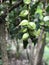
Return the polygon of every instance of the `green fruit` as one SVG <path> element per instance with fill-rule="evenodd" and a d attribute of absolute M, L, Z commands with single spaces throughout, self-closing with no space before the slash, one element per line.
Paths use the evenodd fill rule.
<path fill-rule="evenodd" d="M 29 31 L 29 34 L 32 36 L 36 36 L 36 31 Z"/>
<path fill-rule="evenodd" d="M 24 34 L 27 30 L 27 29 L 28 28 L 23 29 L 22 33 L 23 32 Z"/>
<path fill-rule="evenodd" d="M 28 10 L 24 10 L 20 12 L 20 16 L 23 17 L 27 16 L 28 14 Z"/>
<path fill-rule="evenodd" d="M 29 22 L 28 27 L 31 31 L 32 30 L 36 29 L 36 25 L 35 22 Z"/>
<path fill-rule="evenodd" d="M 40 34 L 41 30 L 39 29 L 38 29 L 36 37 L 37 35 L 37 38 Z"/>
<path fill-rule="evenodd" d="M 23 40 L 27 40 L 29 38 L 29 34 L 28 33 L 24 33 L 22 37 Z"/>
<path fill-rule="evenodd" d="M 26 4 L 30 4 L 31 2 L 31 0 L 24 0 L 22 1 Z"/>
<path fill-rule="evenodd" d="M 28 20 L 22 20 L 20 24 L 18 25 L 23 26 L 29 25 L 28 24 Z"/>
<path fill-rule="evenodd" d="M 23 28 L 22 30 L 21 28 L 21 32 L 25 33 L 26 31 L 27 33 L 27 28 Z"/>

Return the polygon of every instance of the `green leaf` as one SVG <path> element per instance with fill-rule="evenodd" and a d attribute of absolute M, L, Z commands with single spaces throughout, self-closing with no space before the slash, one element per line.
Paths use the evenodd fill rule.
<path fill-rule="evenodd" d="M 44 23 L 46 24 L 45 25 L 49 27 L 49 21 L 48 21 Z"/>
<path fill-rule="evenodd" d="M 28 24 L 28 20 L 22 20 L 20 24 L 18 25 L 23 26 L 29 25 Z"/>
<path fill-rule="evenodd" d="M 37 9 L 36 13 L 42 14 L 42 9 L 38 8 Z"/>
<path fill-rule="evenodd" d="M 39 14 L 40 15 L 39 18 L 42 19 L 43 17 L 43 13 L 42 9 L 38 7 L 35 13 L 35 14 Z"/>
<path fill-rule="evenodd" d="M 30 11 L 31 15 L 34 15 L 36 11 L 39 4 L 39 1 L 34 4 L 32 4 Z"/>
<path fill-rule="evenodd" d="M 27 40 L 29 38 L 29 34 L 28 33 L 24 33 L 22 37 L 23 40 Z"/>
<path fill-rule="evenodd" d="M 21 11 L 19 16 L 24 17 L 28 15 L 28 10 L 23 10 Z"/>
<path fill-rule="evenodd" d="M 40 21 L 40 25 L 44 25 L 44 24 L 43 20 L 41 23 Z"/>
<path fill-rule="evenodd" d="M 45 16 L 43 20 L 45 21 L 45 25 L 49 27 L 49 16 Z"/>
<path fill-rule="evenodd" d="M 37 38 L 40 34 L 41 30 L 39 29 L 38 29 L 36 34 Z"/>
<path fill-rule="evenodd" d="M 31 2 L 31 0 L 24 0 L 22 1 L 26 4 L 30 4 Z"/>
<path fill-rule="evenodd" d="M 49 13 L 49 4 L 46 9 L 46 12 Z"/>
<path fill-rule="evenodd" d="M 49 16 L 45 16 L 44 19 L 45 23 L 47 21 L 49 21 Z"/>
<path fill-rule="evenodd" d="M 49 47 L 45 46 L 43 57 L 44 61 L 46 61 L 48 65 L 49 65 Z"/>

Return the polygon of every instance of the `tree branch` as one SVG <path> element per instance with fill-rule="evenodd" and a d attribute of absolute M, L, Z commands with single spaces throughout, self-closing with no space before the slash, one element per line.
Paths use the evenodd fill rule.
<path fill-rule="evenodd" d="M 8 9 L 4 11 L 4 12 L 0 17 L 0 18 L 5 19 L 9 12 L 10 12 L 15 8 L 19 7 L 19 5 L 23 3 L 23 0 L 22 0 L 18 2 L 17 2 L 12 6 Z"/>
<path fill-rule="evenodd" d="M 20 0 L 22 1 L 15 3 L 11 8 L 10 7 L 8 11 L 10 12 L 15 8 L 19 7 L 19 5 L 23 3 L 23 0 Z"/>

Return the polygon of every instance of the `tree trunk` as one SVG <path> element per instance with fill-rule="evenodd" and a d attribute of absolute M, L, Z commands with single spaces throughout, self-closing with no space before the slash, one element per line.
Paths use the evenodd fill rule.
<path fill-rule="evenodd" d="M 43 55 L 44 51 L 44 48 L 46 44 L 45 40 L 46 38 L 46 34 L 43 28 L 42 29 L 40 35 L 38 39 L 37 45 L 35 46 L 34 51 L 34 56 L 33 65 L 43 65 L 42 60 Z"/>
<path fill-rule="evenodd" d="M 7 51 L 6 48 L 7 50 L 6 46 L 7 48 L 6 43 L 7 45 L 6 38 L 6 33 L 5 28 L 5 24 L 1 23 L 3 24 L 0 24 L 0 39 L 1 51 L 2 55 L 3 65 L 8 65 L 8 60 Z"/>

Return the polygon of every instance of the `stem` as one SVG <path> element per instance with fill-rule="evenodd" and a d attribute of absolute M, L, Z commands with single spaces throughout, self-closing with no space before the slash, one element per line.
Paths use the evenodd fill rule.
<path fill-rule="evenodd" d="M 19 56 L 19 43 L 17 38 L 17 59 Z"/>
<path fill-rule="evenodd" d="M 28 11 L 28 21 L 30 21 L 30 5 L 27 5 Z"/>

